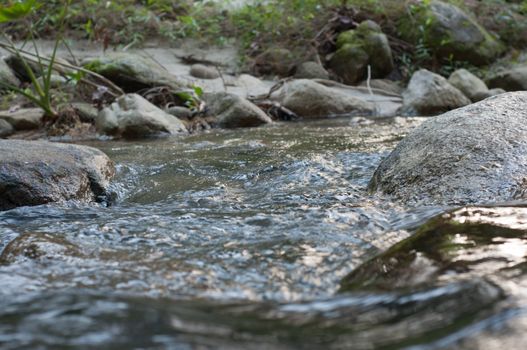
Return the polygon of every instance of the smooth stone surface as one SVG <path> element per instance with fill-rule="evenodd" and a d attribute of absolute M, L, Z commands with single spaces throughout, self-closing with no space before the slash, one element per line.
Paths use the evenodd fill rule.
<path fill-rule="evenodd" d="M 356 115 L 365 116 L 372 115 L 375 111 L 375 105 L 362 99 L 351 96 L 335 88 L 328 87 L 311 80 L 301 79 L 285 82 L 283 87 L 273 94 L 272 98 L 277 101 L 283 106 L 294 112 L 299 116 L 305 118 L 324 118 L 341 115 Z"/>
<path fill-rule="evenodd" d="M 212 67 L 201 64 L 195 64 L 190 67 L 190 75 L 197 78 L 204 79 L 216 79 L 220 77 L 220 73 L 218 71 L 215 67 Z"/>
<path fill-rule="evenodd" d="M 527 66 L 521 66 L 500 72 L 488 79 L 487 83 L 490 88 L 500 88 L 506 91 L 520 91 L 527 90 Z"/>
<path fill-rule="evenodd" d="M 12 125 L 6 121 L 2 119 L 0 119 L 0 137 L 6 137 L 14 133 L 14 129 Z"/>
<path fill-rule="evenodd" d="M 272 119 L 258 107 L 249 101 L 233 94 L 227 93 L 215 93 L 211 94 L 206 94 L 204 98 L 209 108 L 210 114 L 216 117 L 218 126 L 225 128 L 254 127 L 266 124 L 272 123 Z"/>
<path fill-rule="evenodd" d="M 315 62 L 304 62 L 298 66 L 294 75 L 296 79 L 329 79 L 329 74 L 325 68 L 321 65 Z"/>
<path fill-rule="evenodd" d="M 131 53 L 113 53 L 101 57 L 88 59 L 83 62 L 84 67 L 104 76 L 119 86 L 126 92 L 136 92 L 143 89 L 161 86 L 166 86 L 177 90 L 187 84 L 171 74 L 152 59 Z"/>
<path fill-rule="evenodd" d="M 136 94 L 128 94 L 120 97 L 113 103 L 99 112 L 96 124 L 98 130 L 103 133 L 113 135 L 122 136 L 126 138 L 138 138 L 153 137 L 163 135 L 187 134 L 188 132 L 183 122 L 152 104 L 141 96 Z"/>
<path fill-rule="evenodd" d="M 476 103 L 427 120 L 402 140 L 391 154 L 383 160 L 375 172 L 369 186 L 372 191 L 380 191 L 390 194 L 407 203 L 415 202 L 421 205 L 436 204 L 457 204 L 497 202 L 527 197 L 527 92 L 516 92 L 498 95 Z"/>
<path fill-rule="evenodd" d="M 17 87 L 21 84 L 19 80 L 11 69 L 9 65 L 7 64 L 3 58 L 0 58 L 0 81 L 4 84 L 6 84 Z M 0 90 L 6 89 L 4 85 L 0 84 Z"/>
<path fill-rule="evenodd" d="M 25 130 L 38 129 L 42 124 L 44 113 L 42 109 L 36 108 L 29 108 L 27 109 L 19 109 L 13 112 L 7 111 L 0 111 L 0 118 L 6 121 L 12 125 L 15 130 Z"/>
<path fill-rule="evenodd" d="M 485 98 L 490 96 L 488 92 L 489 90 L 485 83 L 480 79 L 469 71 L 465 69 L 458 69 L 451 74 L 448 80 L 451 85 L 455 87 L 462 92 L 473 102 L 477 102 Z"/>
<path fill-rule="evenodd" d="M 0 210 L 6 210 L 21 206 L 32 205 L 37 205 L 68 200 L 78 200 L 84 202 L 96 201 L 100 202 L 109 200 L 111 196 L 108 190 L 109 181 L 115 172 L 113 163 L 103 152 L 91 147 L 68 144 L 53 143 L 40 141 L 0 140 Z"/>
<path fill-rule="evenodd" d="M 403 106 L 401 109 L 401 115 L 420 116 L 431 116 L 440 114 L 450 110 L 465 106 L 472 102 L 459 90 L 450 84 L 446 79 L 439 75 L 424 69 L 421 69 L 414 73 L 406 89 L 403 93 Z"/>

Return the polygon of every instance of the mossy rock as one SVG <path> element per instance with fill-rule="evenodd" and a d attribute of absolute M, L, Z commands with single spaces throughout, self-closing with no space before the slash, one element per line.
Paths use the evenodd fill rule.
<path fill-rule="evenodd" d="M 182 89 L 186 84 L 178 79 L 160 66 L 153 60 L 135 54 L 125 53 L 118 53 L 92 59 L 85 62 L 84 67 L 105 77 L 119 86 L 126 92 L 136 92 L 143 89 L 159 86 L 167 86 L 175 90 Z"/>
<path fill-rule="evenodd" d="M 382 78 L 389 74 L 394 68 L 392 53 L 387 37 L 382 32 L 380 27 L 373 21 L 368 20 L 363 22 L 355 29 L 340 33 L 337 39 L 337 50 L 331 59 L 329 65 L 333 72 L 338 76 L 346 83 L 353 84 L 358 82 L 367 76 L 367 68 L 369 64 L 372 70 L 371 75 L 372 78 Z"/>
<path fill-rule="evenodd" d="M 437 216 L 420 227 L 414 235 L 361 265 L 341 281 L 341 291 L 392 291 L 396 290 L 405 291 L 429 287 L 433 285 L 477 278 L 483 278 L 493 275 L 498 276 L 506 270 L 519 269 L 523 273 L 525 263 L 523 257 L 506 250 L 512 244 L 523 248 L 527 242 L 527 227 L 522 219 L 527 215 L 527 208 L 517 207 L 467 207 Z"/>
<path fill-rule="evenodd" d="M 410 5 L 407 16 L 401 18 L 398 23 L 398 31 L 403 39 L 416 44 L 424 44 L 438 58 L 467 62 L 477 66 L 488 64 L 505 51 L 504 45 L 497 40 L 472 18 L 456 6 L 436 0 L 428 4 L 422 3 Z"/>

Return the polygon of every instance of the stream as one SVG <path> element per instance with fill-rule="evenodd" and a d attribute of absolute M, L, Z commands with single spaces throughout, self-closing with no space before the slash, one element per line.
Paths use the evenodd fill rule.
<path fill-rule="evenodd" d="M 491 283 L 474 279 L 417 291 L 338 293 L 341 280 L 360 264 L 410 235 L 415 228 L 447 209 L 432 207 L 411 208 L 378 194 L 369 194 L 366 186 L 378 163 L 421 119 L 403 118 L 372 120 L 357 118 L 306 122 L 280 123 L 254 129 L 216 130 L 187 137 L 128 142 L 122 141 L 92 141 L 84 143 L 102 149 L 116 163 L 117 173 L 112 186 L 118 197 L 112 207 L 69 203 L 17 208 L 0 214 L 0 349 L 350 349 L 412 349 L 479 348 L 482 341 L 489 350 L 493 347 L 491 331 L 509 328 L 511 318 L 527 324 L 524 310 L 510 306 L 495 307 L 505 296 Z M 526 337 L 510 329 L 511 348 Z M 503 348 L 508 338 L 494 345 Z"/>

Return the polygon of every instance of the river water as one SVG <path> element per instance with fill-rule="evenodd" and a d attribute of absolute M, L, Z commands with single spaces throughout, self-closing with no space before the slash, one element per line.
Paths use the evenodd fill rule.
<path fill-rule="evenodd" d="M 95 141 L 87 143 L 106 152 L 116 162 L 117 174 L 112 186 L 118 197 L 111 207 L 70 203 L 20 208 L 0 213 L 0 348 L 5 349 L 228 349 L 407 348 L 424 349 L 456 347 L 461 339 L 485 339 L 481 333 L 518 315 L 514 308 L 491 313 L 480 313 L 502 297 L 501 292 L 484 283 L 453 283 L 419 292 L 338 293 L 341 279 L 361 263 L 410 235 L 411 231 L 446 208 L 411 208 L 366 190 L 367 183 L 379 162 L 419 120 L 397 118 L 387 120 L 337 119 L 315 122 L 281 123 L 255 129 L 217 130 L 187 137 L 132 142 L 116 141 Z"/>

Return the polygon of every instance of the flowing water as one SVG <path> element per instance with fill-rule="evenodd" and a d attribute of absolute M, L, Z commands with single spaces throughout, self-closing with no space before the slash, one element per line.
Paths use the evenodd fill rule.
<path fill-rule="evenodd" d="M 493 307 L 504 299 L 503 290 L 484 279 L 450 283 L 417 291 L 338 293 L 341 279 L 364 261 L 410 235 L 411 231 L 446 208 L 408 208 L 385 197 L 367 194 L 367 184 L 378 163 L 419 120 L 398 118 L 378 121 L 338 119 L 303 123 L 280 123 L 256 129 L 218 130 L 188 137 L 133 142 L 101 141 L 87 143 L 103 150 L 116 162 L 117 174 L 112 186 L 119 198 L 111 207 L 70 203 L 18 208 L 0 214 L 0 349 L 189 349 L 406 348 L 424 349 L 456 347 L 462 342 L 478 349 L 476 340 L 495 339 L 485 333 L 494 327 L 507 325 L 510 319 L 525 320 L 521 308 Z"/>

